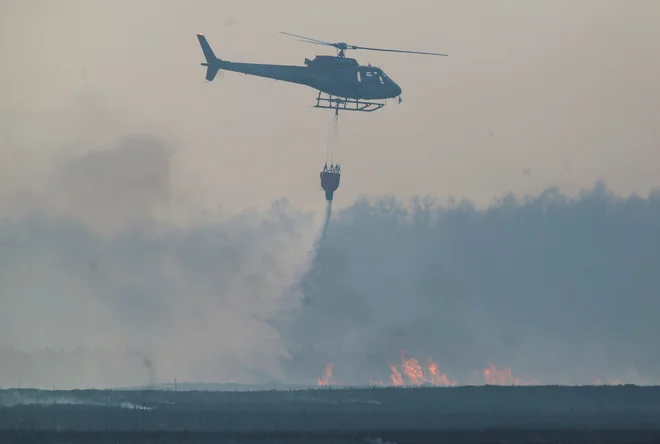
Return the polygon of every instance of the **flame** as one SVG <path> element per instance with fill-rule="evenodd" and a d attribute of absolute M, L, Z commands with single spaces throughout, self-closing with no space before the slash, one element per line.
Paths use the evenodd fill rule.
<path fill-rule="evenodd" d="M 422 367 L 417 359 L 412 357 L 407 359 L 402 354 L 402 364 L 400 365 L 401 371 L 394 365 L 389 365 L 391 372 L 390 378 L 394 386 L 401 386 L 405 385 L 402 372 L 406 377 L 410 385 L 421 385 L 425 383 L 441 386 L 456 386 L 457 382 L 449 379 L 446 373 L 441 373 L 438 365 L 430 357 L 427 362 L 426 371 Z"/>
<path fill-rule="evenodd" d="M 457 382 L 449 379 L 446 373 L 440 373 L 438 364 L 433 361 L 429 358 L 427 367 L 431 376 L 430 382 L 435 385 L 444 386 L 453 386 L 457 385 Z"/>
<path fill-rule="evenodd" d="M 520 386 L 525 385 L 534 385 L 539 383 L 537 381 L 529 380 L 524 380 L 520 378 L 512 376 L 512 371 L 509 367 L 505 367 L 499 370 L 492 362 L 489 363 L 489 367 L 483 370 L 484 377 L 486 384 L 493 385 L 516 385 Z"/>
<path fill-rule="evenodd" d="M 440 371 L 439 365 L 429 357 L 424 368 L 415 357 L 405 358 L 402 351 L 400 364 L 396 365 L 388 363 L 390 374 L 390 383 L 372 380 L 368 382 L 373 386 L 391 386 L 400 387 L 408 385 L 422 385 L 428 383 L 437 386 L 450 387 L 457 386 L 458 382 L 449 378 L 447 374 Z M 524 376 L 514 376 L 511 368 L 505 366 L 500 368 L 496 367 L 491 361 L 482 371 L 486 385 L 514 385 L 519 386 L 540 385 L 538 381 Z M 337 384 L 333 377 L 334 364 L 330 362 L 326 366 L 322 377 L 318 378 L 317 382 L 319 386 L 326 386 Z M 625 385 L 621 379 L 615 378 L 602 379 L 597 377 L 592 384 L 597 385 Z"/>
<path fill-rule="evenodd" d="M 396 367 L 396 366 L 389 364 L 390 370 L 391 370 L 391 374 L 390 378 L 392 382 L 392 385 L 397 386 L 403 386 L 404 382 L 403 378 L 401 374 Z"/>
<path fill-rule="evenodd" d="M 403 370 L 409 381 L 414 385 L 420 385 L 426 382 L 422 369 L 418 361 L 414 358 L 407 359 L 403 359 Z"/>
<path fill-rule="evenodd" d="M 325 368 L 324 374 L 321 378 L 317 379 L 317 384 L 321 386 L 327 386 L 336 383 L 333 379 L 333 374 L 334 364 L 332 363 L 328 363 Z"/>

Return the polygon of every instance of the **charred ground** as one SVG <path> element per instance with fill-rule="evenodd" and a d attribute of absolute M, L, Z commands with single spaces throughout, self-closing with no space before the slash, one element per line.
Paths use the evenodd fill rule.
<path fill-rule="evenodd" d="M 240 442 L 263 442 L 277 436 L 288 442 L 340 439 L 344 442 L 364 442 L 369 438 L 398 442 L 491 442 L 504 439 L 519 443 L 538 438 L 543 442 L 570 442 L 579 438 L 609 439 L 628 442 L 660 437 L 660 387 L 625 386 L 585 387 L 542 386 L 518 387 L 489 386 L 340 389 L 235 392 L 201 391 L 107 391 L 87 390 L 65 391 L 7 390 L 1 392 L 0 427 L 4 442 L 57 442 L 222 442 L 239 437 Z"/>

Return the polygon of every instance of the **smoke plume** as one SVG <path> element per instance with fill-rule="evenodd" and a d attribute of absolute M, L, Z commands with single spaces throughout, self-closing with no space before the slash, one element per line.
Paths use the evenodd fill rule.
<path fill-rule="evenodd" d="M 615 196 L 600 183 L 573 199 L 552 188 L 536 197 L 505 196 L 486 209 L 477 209 L 468 202 L 439 205 L 431 199 L 414 199 L 409 206 L 391 199 L 361 200 L 335 217 L 332 230 L 319 251 L 319 271 L 307 282 L 305 310 L 288 329 L 287 338 L 295 344 L 286 371 L 291 378 L 304 378 L 313 367 L 317 378 L 330 361 L 337 380 L 348 384 L 390 380 L 389 363 L 397 363 L 402 352 L 421 361 L 431 358 L 452 378 L 464 383 L 484 383 L 484 369 L 507 367 L 540 383 L 590 384 L 597 380 L 618 380 L 634 383 L 657 383 L 660 356 L 655 345 L 660 334 L 654 315 L 660 307 L 659 294 L 660 239 L 655 233 L 660 223 L 660 193 L 652 193 L 648 198 Z"/>
<path fill-rule="evenodd" d="M 482 210 L 467 202 L 438 204 L 431 198 L 415 199 L 407 205 L 390 198 L 360 200 L 333 217 L 333 230 L 327 230 L 332 213 L 328 203 L 320 231 L 313 215 L 298 210 L 285 200 L 277 200 L 267 211 L 191 215 L 180 223 L 166 217 L 177 205 L 172 197 L 170 159 L 177 149 L 171 142 L 146 134 L 128 134 L 98 149 L 60 157 L 47 177 L 48 186 L 25 195 L 15 190 L 11 196 L 23 206 L 7 206 L 0 229 L 0 358 L 1 386 L 71 387 L 145 385 L 166 381 L 262 382 L 273 380 L 314 384 L 330 362 L 335 380 L 350 384 L 387 381 L 402 352 L 421 363 L 434 362 L 451 381 L 483 381 L 484 368 L 512 368 L 512 376 L 524 375 L 543 383 L 592 383 L 595 379 L 642 383 L 656 382 L 660 361 L 656 345 L 660 333 L 655 318 L 658 308 L 660 195 L 616 197 L 601 184 L 573 199 L 553 189 L 523 200 L 509 195 Z"/>
<path fill-rule="evenodd" d="M 148 134 L 129 134 L 94 149 L 60 156 L 52 163 L 43 188 L 35 188 L 27 193 L 17 190 L 10 195 L 18 205 L 7 205 L 0 227 L 0 302 L 5 309 L 0 310 L 0 385 L 44 387 L 103 387 L 151 384 L 174 379 L 247 382 L 284 378 L 280 363 L 287 356 L 286 341 L 266 320 L 297 308 L 303 296 L 292 286 L 307 261 L 306 253 L 313 241 L 313 215 L 298 211 L 285 200 L 275 201 L 267 211 L 250 210 L 236 214 L 212 213 L 196 214 L 178 207 L 172 198 L 170 159 L 177 149 L 171 142 Z M 168 212 L 189 213 L 187 218 L 171 218 Z"/>

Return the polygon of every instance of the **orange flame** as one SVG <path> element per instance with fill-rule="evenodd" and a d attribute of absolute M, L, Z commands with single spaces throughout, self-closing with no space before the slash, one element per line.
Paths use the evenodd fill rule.
<path fill-rule="evenodd" d="M 457 382 L 449 379 L 446 373 L 440 373 L 438 364 L 434 362 L 429 358 L 428 361 L 428 369 L 431 376 L 430 381 L 432 384 L 442 386 L 453 386 L 457 385 Z"/>
<path fill-rule="evenodd" d="M 493 385 L 516 385 L 520 386 L 525 385 L 534 385 L 539 383 L 532 380 L 525 380 L 512 376 L 512 371 L 509 367 L 505 367 L 499 370 L 492 362 L 489 363 L 489 367 L 483 370 L 484 377 L 486 384 Z"/>
<path fill-rule="evenodd" d="M 429 358 L 427 364 L 426 373 L 417 359 L 413 358 L 405 359 L 402 355 L 402 363 L 400 366 L 407 379 L 411 385 L 421 385 L 425 383 L 430 383 L 434 385 L 445 386 L 456 386 L 457 382 L 449 379 L 446 373 L 441 373 L 438 364 Z M 393 365 L 389 365 L 391 372 L 390 378 L 394 386 L 401 386 L 405 385 L 402 373 Z"/>
<path fill-rule="evenodd" d="M 317 380 L 318 385 L 323 386 L 327 386 L 336 383 L 333 379 L 333 372 L 334 364 L 329 362 L 326 366 L 323 376 Z"/>
<path fill-rule="evenodd" d="M 402 386 L 404 385 L 404 381 L 402 375 L 394 365 L 389 364 L 390 370 L 391 370 L 391 374 L 390 378 L 392 382 L 392 385 L 397 386 Z"/>
<path fill-rule="evenodd" d="M 400 365 L 387 364 L 390 370 L 390 381 L 392 386 L 421 385 L 427 383 L 437 386 L 457 386 L 458 382 L 449 378 L 447 374 L 440 371 L 438 364 L 429 357 L 425 368 L 413 357 L 406 359 L 402 352 Z M 520 377 L 514 376 L 510 367 L 497 368 L 494 363 L 490 362 L 487 368 L 482 370 L 485 383 L 489 385 L 515 385 L 520 386 L 539 385 L 539 382 L 524 375 Z M 322 377 L 318 378 L 317 382 L 319 386 L 326 386 L 337 384 L 333 377 L 334 363 L 327 363 Z M 593 381 L 593 385 L 625 385 L 623 380 L 616 378 L 609 378 L 605 380 L 597 378 Z M 387 383 L 370 380 L 370 385 L 385 386 Z"/>
<path fill-rule="evenodd" d="M 423 373 L 422 369 L 418 361 L 415 358 L 403 359 L 403 369 L 405 374 L 410 382 L 415 385 L 419 385 L 423 384 L 426 380 Z"/>

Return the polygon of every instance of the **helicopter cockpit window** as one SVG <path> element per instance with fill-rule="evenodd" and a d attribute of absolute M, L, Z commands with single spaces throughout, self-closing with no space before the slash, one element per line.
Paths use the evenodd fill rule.
<path fill-rule="evenodd" d="M 386 84 L 386 77 L 382 71 L 376 69 L 370 68 L 372 69 L 366 69 L 358 73 L 358 82 L 364 82 L 368 84 L 377 83 L 384 85 Z"/>
<path fill-rule="evenodd" d="M 369 82 L 370 83 L 379 81 L 378 80 L 378 73 L 375 71 L 371 70 L 369 71 L 365 71 L 365 77 L 363 78 L 365 82 Z"/>

